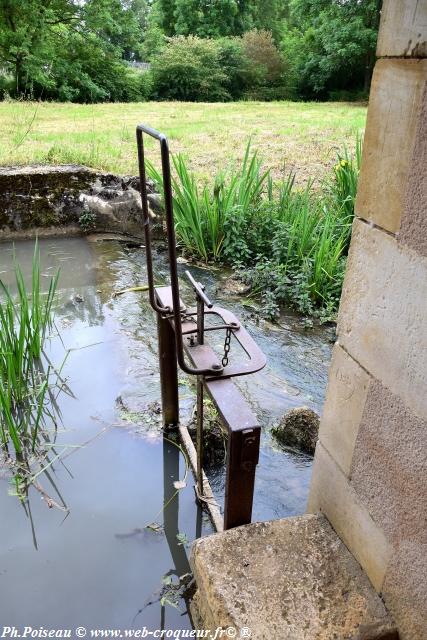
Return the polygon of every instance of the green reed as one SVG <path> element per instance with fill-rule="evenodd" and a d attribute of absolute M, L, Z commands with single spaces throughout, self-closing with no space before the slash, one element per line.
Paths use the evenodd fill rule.
<path fill-rule="evenodd" d="M 49 385 L 50 367 L 45 368 L 42 358 L 44 343 L 53 324 L 53 304 L 58 281 L 59 273 L 52 277 L 47 293 L 42 293 L 39 249 L 36 242 L 32 265 L 31 290 L 27 289 L 20 266 L 15 263 L 16 296 L 0 279 L 0 442 L 4 450 L 8 451 L 11 443 L 17 456 L 21 456 L 28 451 L 35 452 L 40 428 L 49 410 Z"/>
<path fill-rule="evenodd" d="M 177 238 L 187 254 L 206 262 L 210 259 L 217 260 L 221 258 L 225 233 L 225 224 L 228 216 L 236 210 L 245 214 L 249 207 L 257 205 L 270 172 L 261 171 L 261 163 L 256 152 L 251 152 L 251 146 L 248 142 L 241 166 L 233 171 L 219 171 L 211 185 L 199 186 L 194 174 L 189 171 L 185 158 L 179 154 L 173 157 L 174 175 L 172 179 L 174 212 Z M 147 163 L 148 173 L 162 192 L 162 176 L 151 164 Z"/>

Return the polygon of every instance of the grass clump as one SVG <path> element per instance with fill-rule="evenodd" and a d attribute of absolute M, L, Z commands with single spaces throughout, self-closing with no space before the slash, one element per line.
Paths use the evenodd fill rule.
<path fill-rule="evenodd" d="M 173 180 L 174 204 L 177 237 L 186 255 L 204 262 L 222 261 L 236 268 L 241 278 L 261 300 L 263 315 L 273 319 L 278 315 L 281 304 L 288 304 L 303 313 L 319 317 L 323 320 L 333 319 L 339 302 L 354 213 L 354 204 L 360 165 L 362 141 L 358 138 L 354 158 L 345 148 L 339 155 L 331 176 L 323 181 L 319 191 L 310 180 L 303 190 L 296 186 L 294 173 L 289 173 L 279 181 L 274 181 L 269 171 L 262 172 L 262 161 L 248 143 L 242 164 L 236 171 L 218 172 L 212 184 L 199 188 L 195 177 L 188 169 L 185 159 L 179 155 L 173 158 L 175 173 Z M 161 189 L 161 176 L 150 164 L 148 172 Z"/>

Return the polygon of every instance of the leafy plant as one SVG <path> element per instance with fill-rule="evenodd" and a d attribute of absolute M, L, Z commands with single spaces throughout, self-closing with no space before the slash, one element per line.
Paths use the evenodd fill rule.
<path fill-rule="evenodd" d="M 95 228 L 96 224 L 96 215 L 94 212 L 90 211 L 86 211 L 80 215 L 79 218 L 79 224 L 83 231 L 89 231 Z"/>
<path fill-rule="evenodd" d="M 358 136 L 356 140 L 356 148 L 354 157 L 349 152 L 345 146 L 342 152 L 337 153 L 337 162 L 333 170 L 333 177 L 325 186 L 330 192 L 337 210 L 342 212 L 344 221 L 352 218 L 354 214 L 354 206 L 356 197 L 359 174 L 361 165 L 363 138 Z"/>
<path fill-rule="evenodd" d="M 296 188 L 294 172 L 288 172 L 277 185 L 268 171 L 262 172 L 262 162 L 248 143 L 242 165 L 237 170 L 218 173 L 211 186 L 200 187 L 182 156 L 174 156 L 173 198 L 177 237 L 187 254 L 205 262 L 222 260 L 237 268 L 243 281 L 251 286 L 252 294 L 260 297 L 263 315 L 274 319 L 279 313 L 281 304 L 291 305 L 304 314 L 317 315 L 324 320 L 333 318 L 339 302 L 354 210 L 361 156 L 362 140 L 357 138 L 355 158 L 345 149 L 340 153 L 331 178 L 323 183 L 323 192 L 319 192 L 310 180 L 304 189 Z M 149 164 L 149 176 L 162 188 L 160 174 Z"/>

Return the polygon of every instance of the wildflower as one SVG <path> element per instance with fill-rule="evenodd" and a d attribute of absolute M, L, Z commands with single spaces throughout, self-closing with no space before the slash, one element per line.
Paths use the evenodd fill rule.
<path fill-rule="evenodd" d="M 343 159 L 341 159 L 340 164 L 343 167 L 345 167 L 349 164 L 347 160 Z"/>

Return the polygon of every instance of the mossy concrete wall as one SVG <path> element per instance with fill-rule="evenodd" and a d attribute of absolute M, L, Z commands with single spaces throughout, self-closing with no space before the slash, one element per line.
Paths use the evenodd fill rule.
<path fill-rule="evenodd" d="M 122 177 L 95 171 L 85 167 L 73 165 L 48 166 L 42 165 L 20 167 L 0 167 L 0 239 L 64 233 L 68 234 L 91 230 L 123 233 L 143 238 L 143 231 L 141 205 L 139 189 L 139 178 L 128 176 Z M 147 182 L 151 207 L 158 202 L 159 196 L 154 193 L 154 184 Z M 161 227 L 161 216 L 154 228 Z"/>
<path fill-rule="evenodd" d="M 427 637 L 427 258 L 427 0 L 384 0 L 377 54 L 379 58 L 373 76 L 352 242 L 338 320 L 338 341 L 335 347 L 317 447 L 308 509 L 312 512 L 322 511 L 362 566 L 395 618 L 402 640 L 421 640 Z"/>
<path fill-rule="evenodd" d="M 81 193 L 89 189 L 97 179 L 96 172 L 81 166 L 66 165 L 57 167 L 41 166 L 13 167 L 0 167 L 0 231 L 2 235 L 34 228 L 44 228 L 54 226 L 66 226 L 78 223 L 79 216 L 83 211 L 83 206 L 79 199 Z"/>

